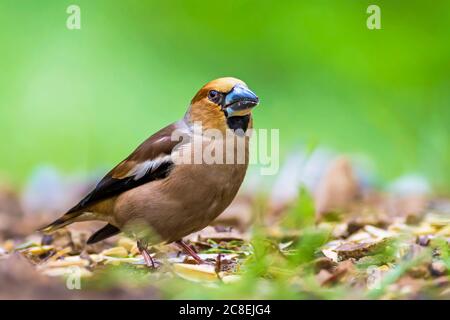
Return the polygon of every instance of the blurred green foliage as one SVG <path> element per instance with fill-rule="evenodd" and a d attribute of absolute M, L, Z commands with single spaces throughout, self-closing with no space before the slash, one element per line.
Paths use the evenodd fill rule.
<path fill-rule="evenodd" d="M 182 116 L 195 91 L 209 80 L 222 76 L 234 76 L 243 79 L 261 98 L 261 106 L 255 111 L 256 127 L 280 128 L 283 154 L 302 143 L 317 142 L 344 152 L 361 153 L 374 160 L 376 171 L 385 179 L 411 171 L 426 173 L 440 187 L 448 186 L 450 163 L 449 105 L 450 1 L 442 1 L 267 1 L 137 1 L 87 0 L 67 1 L 1 0 L 0 5 L 0 136 L 0 174 L 17 184 L 24 180 L 37 164 L 50 163 L 68 171 L 78 170 L 84 172 L 102 165 L 110 166 L 123 158 L 139 143 L 156 130 Z M 368 4 L 377 4 L 381 7 L 382 30 L 368 30 L 366 26 Z M 81 7 L 81 30 L 68 30 L 66 8 L 75 3 Z"/>
<path fill-rule="evenodd" d="M 299 195 L 294 206 L 291 207 L 289 211 L 283 219 L 282 225 L 288 228 L 297 229 L 297 230 L 313 226 L 316 218 L 315 208 L 314 204 L 314 200 L 305 187 L 301 186 L 299 189 Z"/>

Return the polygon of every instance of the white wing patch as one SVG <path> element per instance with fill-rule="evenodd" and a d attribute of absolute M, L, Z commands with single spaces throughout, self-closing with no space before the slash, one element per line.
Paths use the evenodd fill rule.
<path fill-rule="evenodd" d="M 137 165 L 127 173 L 128 178 L 129 177 L 134 176 L 134 180 L 138 180 L 145 176 L 146 174 L 151 172 L 158 168 L 162 163 L 171 161 L 171 156 L 169 155 L 160 155 L 160 156 L 154 159 L 145 161 Z"/>

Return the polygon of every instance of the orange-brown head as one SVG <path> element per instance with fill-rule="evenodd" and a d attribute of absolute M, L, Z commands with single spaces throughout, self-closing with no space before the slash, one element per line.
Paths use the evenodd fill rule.
<path fill-rule="evenodd" d="M 251 113 L 253 108 L 259 103 L 259 99 L 247 86 L 244 82 L 238 79 L 229 77 L 219 78 L 208 83 L 199 90 L 192 100 L 187 116 L 191 122 L 201 122 L 204 129 L 215 129 L 224 130 L 228 128 L 232 129 L 236 129 L 240 126 L 244 125 L 244 132 L 247 128 L 248 124 L 251 120 Z"/>

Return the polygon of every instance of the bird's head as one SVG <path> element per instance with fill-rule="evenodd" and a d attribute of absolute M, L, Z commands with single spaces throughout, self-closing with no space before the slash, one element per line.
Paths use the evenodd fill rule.
<path fill-rule="evenodd" d="M 199 90 L 192 100 L 188 113 L 189 120 L 192 122 L 201 122 L 203 127 L 207 129 L 215 129 L 224 130 L 228 128 L 234 129 L 234 123 L 243 121 L 248 123 L 251 119 L 251 113 L 253 108 L 259 103 L 259 99 L 248 87 L 244 82 L 238 79 L 229 77 L 219 78 L 208 83 Z"/>

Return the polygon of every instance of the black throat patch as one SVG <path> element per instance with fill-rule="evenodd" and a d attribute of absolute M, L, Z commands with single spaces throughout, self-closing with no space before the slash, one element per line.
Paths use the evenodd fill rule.
<path fill-rule="evenodd" d="M 228 117 L 227 120 L 227 124 L 230 129 L 234 131 L 241 129 L 244 133 L 245 132 L 247 131 L 250 119 L 250 115 L 246 115 L 244 116 L 240 116 Z"/>

